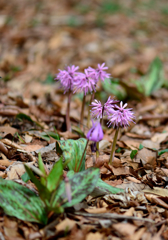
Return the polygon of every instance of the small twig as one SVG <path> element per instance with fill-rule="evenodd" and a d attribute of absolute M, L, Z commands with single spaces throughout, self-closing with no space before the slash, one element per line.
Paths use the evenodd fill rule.
<path fill-rule="evenodd" d="M 89 213 L 78 211 L 80 212 L 74 212 L 73 214 L 77 215 L 81 215 L 85 217 L 89 217 L 103 219 L 111 219 L 126 220 L 132 220 L 143 221 L 152 223 L 156 223 L 153 220 L 144 218 L 135 217 L 123 215 L 116 214 L 110 213 Z"/>
<path fill-rule="evenodd" d="M 152 115 L 140 116 L 137 118 L 137 122 L 144 121 L 152 120 L 163 119 L 168 119 L 168 114 L 164 114 L 166 115 Z"/>
<path fill-rule="evenodd" d="M 70 115 L 70 106 L 72 93 L 73 92 L 69 91 L 68 96 L 67 108 L 66 117 L 66 123 L 67 131 L 71 131 Z"/>
<path fill-rule="evenodd" d="M 88 139 L 84 150 L 78 167 L 77 170 L 75 165 L 75 172 L 79 172 L 83 159 L 84 155 L 86 151 L 89 140 Z"/>
<path fill-rule="evenodd" d="M 84 114 L 84 110 L 86 98 L 86 97 L 85 93 L 83 96 L 82 107 L 81 112 L 80 123 L 80 127 L 82 131 L 83 129 L 83 124 Z"/>

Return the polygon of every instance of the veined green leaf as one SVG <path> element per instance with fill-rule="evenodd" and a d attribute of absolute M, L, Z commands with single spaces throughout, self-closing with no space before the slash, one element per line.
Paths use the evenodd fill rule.
<path fill-rule="evenodd" d="M 50 192 L 56 189 L 61 181 L 62 180 L 63 172 L 63 161 L 62 163 L 63 157 L 61 157 L 54 165 L 49 174 L 47 177 L 47 188 Z"/>
<path fill-rule="evenodd" d="M 119 188 L 114 187 L 110 185 L 105 182 L 100 178 L 99 178 L 95 187 L 92 193 L 91 192 L 91 196 L 95 197 L 102 196 L 106 194 L 111 194 L 109 193 L 115 194 L 121 192 L 125 191 L 124 190 Z"/>
<path fill-rule="evenodd" d="M 82 201 L 86 196 L 92 192 L 96 185 L 99 178 L 99 169 L 92 169 L 90 168 L 84 171 L 80 172 L 79 172 L 75 174 L 74 175 L 72 171 L 70 171 L 70 176 L 68 176 L 71 189 L 71 198 L 72 198 L 71 202 L 68 202 L 68 201 L 65 188 L 65 181 L 62 181 L 59 187 L 54 199 L 53 206 L 58 202 L 64 207 L 69 207 L 74 205 Z"/>
<path fill-rule="evenodd" d="M 25 166 L 26 171 L 28 174 L 31 180 L 36 186 L 39 192 L 40 198 L 44 201 L 48 200 L 47 199 L 49 200 L 51 195 L 47 188 L 37 179 L 30 168 L 25 164 L 24 166 Z"/>
<path fill-rule="evenodd" d="M 67 167 L 68 165 L 69 170 L 74 170 L 78 169 L 79 164 L 84 151 L 86 146 L 87 140 L 83 138 L 81 138 L 77 140 L 67 139 L 69 140 L 62 140 L 56 141 L 56 149 L 57 153 L 62 154 L 63 154 L 65 161 L 68 161 Z M 83 158 L 81 166 L 79 170 L 80 171 L 86 170 L 85 169 L 85 160 L 86 152 Z"/>
<path fill-rule="evenodd" d="M 39 197 L 33 192 L 24 186 L 21 185 L 10 180 L 8 180 L 0 179 L 0 205 L 3 209 L 5 213 L 11 216 L 14 216 L 20 219 L 27 221 L 36 222 L 44 224 L 48 223 L 47 222 L 47 215 L 45 211 L 45 207 L 43 203 Z"/>

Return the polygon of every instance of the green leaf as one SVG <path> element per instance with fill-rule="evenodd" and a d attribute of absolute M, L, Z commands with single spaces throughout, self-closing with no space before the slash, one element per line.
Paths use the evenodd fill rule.
<path fill-rule="evenodd" d="M 16 115 L 16 118 L 20 120 L 27 120 L 33 123 L 34 122 L 31 118 L 31 117 L 23 113 L 20 113 Z"/>
<path fill-rule="evenodd" d="M 168 149 L 165 149 L 158 152 L 158 154 L 159 156 L 166 152 L 168 152 Z"/>
<path fill-rule="evenodd" d="M 58 133 L 52 132 L 48 131 L 50 132 L 47 132 L 45 133 L 56 140 L 60 140 L 60 137 Z"/>
<path fill-rule="evenodd" d="M 0 205 L 3 209 L 5 213 L 11 216 L 14 216 L 25 221 L 37 222 L 39 223 L 46 224 L 47 222 L 47 215 L 45 211 L 45 207 L 43 203 L 39 197 L 33 192 L 24 186 L 21 185 L 10 180 L 8 180 L 0 179 Z"/>
<path fill-rule="evenodd" d="M 38 162 L 39 168 L 42 172 L 45 176 L 46 174 L 46 173 L 45 169 L 44 164 L 41 157 L 41 153 L 39 151 L 38 156 Z"/>
<path fill-rule="evenodd" d="M 21 177 L 21 178 L 24 182 L 28 182 L 30 179 L 30 178 L 27 172 L 25 172 Z"/>
<path fill-rule="evenodd" d="M 39 124 L 39 123 L 32 120 L 31 117 L 23 113 L 20 113 L 16 115 L 16 118 L 20 120 L 27 120 L 33 123 L 34 123 L 40 127 L 43 128 L 43 126 Z"/>
<path fill-rule="evenodd" d="M 116 188 L 106 183 L 100 178 L 99 178 L 97 183 L 92 193 L 91 192 L 91 196 L 95 197 L 102 196 L 106 194 L 111 194 L 109 193 L 115 194 L 121 192 L 125 191 L 124 190 L 119 188 Z"/>
<path fill-rule="evenodd" d="M 24 166 L 25 166 L 26 171 L 28 174 L 31 180 L 36 186 L 39 192 L 40 198 L 44 201 L 48 200 L 48 198 L 49 200 L 51 195 L 50 193 L 46 187 L 37 179 L 30 168 L 25 164 Z M 46 204 L 48 205 L 47 202 Z"/>
<path fill-rule="evenodd" d="M 58 187 L 59 184 L 62 179 L 63 173 L 63 157 L 61 157 L 54 165 L 52 169 L 47 177 L 47 188 L 50 192 L 54 190 Z"/>
<path fill-rule="evenodd" d="M 70 207 L 82 201 L 87 196 L 92 192 L 96 185 L 99 178 L 99 169 L 96 169 L 90 168 L 86 170 L 75 174 L 71 171 L 68 177 L 69 179 L 69 183 L 71 187 L 71 195 L 72 199 L 71 202 L 68 202 L 66 193 L 65 188 L 65 181 L 62 181 L 55 196 L 54 203 L 54 204 L 58 202 L 62 203 L 62 206 L 65 207 Z"/>
<path fill-rule="evenodd" d="M 139 150 L 143 149 L 144 147 L 141 143 L 139 146 Z"/>
<path fill-rule="evenodd" d="M 50 137 L 48 136 L 49 135 L 44 132 L 41 132 L 40 135 L 41 138 L 49 142 L 50 141 Z"/>
<path fill-rule="evenodd" d="M 46 179 L 47 175 L 45 169 L 44 164 L 41 157 L 41 153 L 38 153 L 38 163 L 40 171 L 44 174 L 45 177 L 42 177 L 41 175 L 41 182 L 45 187 L 46 185 Z"/>
<path fill-rule="evenodd" d="M 76 126 L 72 126 L 72 130 L 77 133 L 82 137 L 85 137 L 85 134 L 84 133 L 80 128 Z"/>
<path fill-rule="evenodd" d="M 130 156 L 131 159 L 133 160 L 133 159 L 136 155 L 138 152 L 138 150 L 132 150 Z"/>
<path fill-rule="evenodd" d="M 147 96 L 150 96 L 152 93 L 153 92 L 161 88 L 165 81 L 164 77 L 164 73 L 162 61 L 158 58 L 158 57 L 154 59 L 150 66 L 146 75 L 144 76 L 139 80 L 134 81 L 134 82 L 137 86 L 138 90 L 143 93 Z"/>
<path fill-rule="evenodd" d="M 87 141 L 86 139 L 82 138 L 81 138 L 77 140 L 67 139 L 69 140 L 62 140 L 56 141 L 56 150 L 58 154 L 63 154 L 65 161 L 68 161 L 67 167 L 68 165 L 69 170 L 74 170 L 78 169 L 79 164 L 85 148 Z M 86 152 L 83 158 L 81 166 L 79 170 L 79 171 L 83 171 L 85 168 L 85 160 Z"/>
<path fill-rule="evenodd" d="M 124 100 L 126 98 L 127 94 L 125 90 L 119 83 L 120 82 L 113 80 L 115 79 L 109 80 L 111 79 L 106 79 L 104 80 L 106 81 L 102 82 L 102 86 L 104 90 L 108 93 L 115 95 L 119 100 Z"/>

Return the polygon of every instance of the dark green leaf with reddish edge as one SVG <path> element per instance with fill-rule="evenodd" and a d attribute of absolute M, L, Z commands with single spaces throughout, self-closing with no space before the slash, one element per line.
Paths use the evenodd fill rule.
<path fill-rule="evenodd" d="M 52 169 L 47 177 L 47 188 L 50 192 L 51 191 L 55 190 L 58 186 L 61 180 L 62 180 L 63 172 L 63 160 L 62 162 L 63 157 L 61 157 L 54 165 Z"/>
<path fill-rule="evenodd" d="M 12 216 L 14 216 L 20 219 L 27 221 L 36 222 L 44 224 L 48 223 L 47 222 L 47 215 L 45 211 L 45 207 L 43 202 L 41 200 L 35 193 L 24 186 L 21 185 L 10 180 L 8 180 L 0 179 L 0 205 L 3 209 L 6 214 Z"/>
<path fill-rule="evenodd" d="M 62 140 L 56 141 L 56 150 L 58 154 L 63 154 L 65 161 L 68 161 L 67 167 L 68 165 L 69 170 L 77 170 L 82 156 L 86 146 L 87 140 L 83 138 L 79 138 L 81 139 L 75 140 L 69 139 L 65 141 L 66 140 Z M 80 171 L 86 170 L 85 169 L 85 159 L 86 153 L 85 153 L 83 158 L 81 166 L 79 170 Z"/>
<path fill-rule="evenodd" d="M 71 170 L 69 176 L 67 174 L 69 181 L 69 182 L 71 189 L 71 198 L 72 198 L 71 202 L 68 202 L 65 187 L 65 181 L 62 181 L 55 196 L 55 198 L 53 202 L 53 205 L 59 202 L 63 207 L 70 207 L 80 202 L 92 192 L 96 185 L 99 178 L 99 169 L 96 169 L 90 168 L 86 170 L 81 172 L 76 173 L 73 175 Z"/>

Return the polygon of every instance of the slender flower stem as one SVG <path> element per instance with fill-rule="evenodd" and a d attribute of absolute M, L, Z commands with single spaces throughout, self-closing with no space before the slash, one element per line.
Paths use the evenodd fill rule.
<path fill-rule="evenodd" d="M 70 115 L 70 106 L 72 94 L 71 90 L 70 92 L 69 90 L 68 95 L 67 109 L 66 116 L 66 125 L 67 131 L 71 131 Z"/>
<path fill-rule="evenodd" d="M 86 98 L 85 92 L 84 94 L 82 104 L 81 114 L 80 123 L 80 127 L 83 131 L 83 124 L 84 114 L 84 110 Z"/>
<path fill-rule="evenodd" d="M 100 120 L 100 124 L 103 125 L 103 120 L 104 110 L 104 106 L 103 104 L 102 113 L 102 118 Z"/>
<path fill-rule="evenodd" d="M 119 132 L 119 128 L 117 128 L 115 134 L 112 147 L 110 158 L 109 163 L 111 166 L 114 159 L 115 152 L 115 148 L 117 140 L 118 132 Z"/>
<path fill-rule="evenodd" d="M 81 166 L 84 156 L 84 155 L 86 151 L 89 140 L 87 140 L 86 145 L 81 158 L 78 168 L 76 170 L 76 165 L 75 168 L 75 172 L 79 172 L 79 170 Z"/>
<path fill-rule="evenodd" d="M 99 142 L 96 142 L 96 160 L 98 160 L 99 154 Z"/>
<path fill-rule="evenodd" d="M 90 114 L 91 106 L 90 106 L 93 100 L 94 100 L 95 94 L 95 93 L 94 91 L 91 95 L 90 105 L 89 104 L 88 110 L 88 114 L 87 123 L 87 127 L 90 128 L 90 121 L 91 117 Z"/>

